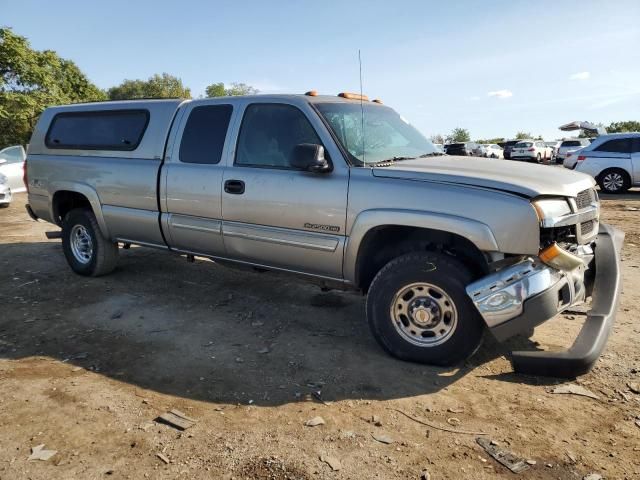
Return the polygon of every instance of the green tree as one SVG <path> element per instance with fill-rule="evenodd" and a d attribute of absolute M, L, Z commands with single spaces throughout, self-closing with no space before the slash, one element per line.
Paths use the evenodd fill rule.
<path fill-rule="evenodd" d="M 190 89 L 184 86 L 180 78 L 174 76 L 166 73 L 152 75 L 148 80 L 124 80 L 120 85 L 109 88 L 108 95 L 110 100 L 121 100 L 145 98 L 191 98 L 191 94 Z"/>
<path fill-rule="evenodd" d="M 251 95 L 259 93 L 258 89 L 243 83 L 232 83 L 229 88 L 226 88 L 224 83 L 220 82 L 209 85 L 206 87 L 205 92 L 206 97 L 238 96 L 243 95 Z"/>
<path fill-rule="evenodd" d="M 470 134 L 468 130 L 463 128 L 455 128 L 451 133 L 448 139 L 452 142 L 467 142 L 471 140 L 471 138 Z"/>
<path fill-rule="evenodd" d="M 430 137 L 431 142 L 437 144 L 443 144 L 445 143 L 445 139 L 443 135 L 439 134 L 435 134 Z"/>
<path fill-rule="evenodd" d="M 532 136 L 530 132 L 518 131 L 515 137 L 516 140 L 531 139 L 532 137 Z"/>
<path fill-rule="evenodd" d="M 606 128 L 607 132 L 610 133 L 636 132 L 640 132 L 640 121 L 621 121 L 619 122 L 613 122 L 608 126 Z"/>
<path fill-rule="evenodd" d="M 505 137 L 496 137 L 494 138 L 484 139 L 480 139 L 476 140 L 476 143 L 483 144 L 497 144 L 505 141 Z"/>
<path fill-rule="evenodd" d="M 105 93 L 93 84 L 72 61 L 61 58 L 52 50 L 39 51 L 32 49 L 27 39 L 14 33 L 10 28 L 0 28 L 0 147 L 15 144 L 27 144 L 32 130 L 39 115 L 47 106 L 101 100 L 106 98 Z"/>

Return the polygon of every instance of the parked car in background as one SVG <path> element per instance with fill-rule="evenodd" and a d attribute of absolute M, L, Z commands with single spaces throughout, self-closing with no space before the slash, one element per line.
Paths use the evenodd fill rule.
<path fill-rule="evenodd" d="M 522 140 L 515 144 L 511 152 L 511 159 L 521 159 L 527 161 L 534 161 L 538 163 L 541 163 L 546 160 L 550 160 L 552 156 L 552 149 L 546 145 L 544 141 L 528 139 L 529 140 Z"/>
<path fill-rule="evenodd" d="M 571 150 L 566 152 L 564 159 L 562 163 L 565 168 L 573 169 L 576 167 L 577 161 L 577 157 L 579 156 L 582 149 L 577 149 L 579 150 Z"/>
<path fill-rule="evenodd" d="M 503 158 L 506 159 L 511 159 L 511 152 L 513 148 L 513 146 L 519 142 L 519 140 L 512 140 L 504 142 L 502 145 L 500 145 L 503 149 Z"/>
<path fill-rule="evenodd" d="M 441 143 L 433 143 L 433 144 L 439 152 L 444 153 L 445 153 L 444 145 Z"/>
<path fill-rule="evenodd" d="M 556 153 L 556 163 L 563 163 L 566 156 L 567 152 L 572 151 L 578 150 L 587 146 L 591 144 L 588 138 L 576 138 L 574 139 L 566 139 L 561 142 Z"/>
<path fill-rule="evenodd" d="M 483 146 L 485 151 L 483 156 L 490 158 L 503 158 L 503 150 L 499 145 L 495 144 L 487 144 Z"/>
<path fill-rule="evenodd" d="M 12 198 L 12 194 L 11 189 L 8 184 L 8 178 L 4 175 L 0 173 L 0 208 L 8 207 L 11 202 Z"/>
<path fill-rule="evenodd" d="M 7 179 L 7 184 L 13 193 L 24 192 L 26 188 L 23 182 L 24 167 L 24 163 L 26 156 L 24 148 L 19 145 L 17 146 L 11 146 L 0 150 L 0 174 L 4 175 Z"/>
<path fill-rule="evenodd" d="M 486 157 L 486 148 L 484 144 L 478 144 L 474 147 L 473 152 L 472 152 L 474 156 L 482 157 Z"/>
<path fill-rule="evenodd" d="M 474 150 L 477 148 L 478 144 L 474 142 L 459 142 L 455 143 L 445 144 L 445 151 L 448 155 L 467 156 L 474 156 Z"/>
<path fill-rule="evenodd" d="M 603 191 L 609 193 L 620 193 L 624 192 L 633 186 L 640 186 L 640 133 L 621 133 L 604 135 L 596 138 L 592 143 L 575 153 L 575 170 L 581 172 L 589 174 L 594 177 Z"/>

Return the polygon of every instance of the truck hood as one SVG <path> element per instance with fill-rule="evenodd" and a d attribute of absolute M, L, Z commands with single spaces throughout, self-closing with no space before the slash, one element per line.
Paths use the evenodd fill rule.
<path fill-rule="evenodd" d="M 505 160 L 458 156 L 441 156 L 401 161 L 385 167 L 373 167 L 372 172 L 376 177 L 438 182 L 487 188 L 516 194 L 532 198 L 545 195 L 574 197 L 581 191 L 592 187 L 596 184 L 591 176 L 560 167 Z"/>

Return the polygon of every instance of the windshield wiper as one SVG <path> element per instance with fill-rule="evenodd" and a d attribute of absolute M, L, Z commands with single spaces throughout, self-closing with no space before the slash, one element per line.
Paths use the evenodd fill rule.
<path fill-rule="evenodd" d="M 391 158 L 379 161 L 372 164 L 374 166 L 387 166 L 399 161 L 408 160 L 412 160 L 418 157 L 400 156 L 396 156 Z"/>
<path fill-rule="evenodd" d="M 442 156 L 446 154 L 442 152 L 433 152 L 429 153 L 426 153 L 416 158 L 423 158 L 437 156 Z"/>

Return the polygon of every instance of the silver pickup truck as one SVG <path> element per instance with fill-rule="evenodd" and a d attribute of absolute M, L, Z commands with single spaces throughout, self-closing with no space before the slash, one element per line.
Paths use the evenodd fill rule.
<path fill-rule="evenodd" d="M 567 351 L 512 351 L 512 364 L 517 371 L 557 376 L 574 376 L 588 371 L 603 349 L 615 317 L 621 285 L 618 257 L 624 234 L 599 222 L 599 201 L 592 177 L 564 169 L 478 158 L 445 156 L 393 109 L 351 93 L 323 97 L 309 91 L 306 95 L 269 95 L 193 100 L 148 100 L 81 104 L 48 108 L 40 117 L 30 142 L 25 173 L 29 194 L 28 214 L 60 226 L 63 250 L 70 267 L 80 275 L 100 276 L 111 272 L 116 265 L 120 244 L 149 246 L 182 254 L 294 273 L 321 283 L 324 287 L 359 290 L 367 295 L 366 314 L 372 332 L 384 350 L 401 359 L 437 365 L 456 364 L 476 351 L 487 328 L 500 342 L 516 334 L 530 334 L 534 327 L 592 296 L 592 308 L 579 336 Z"/>

